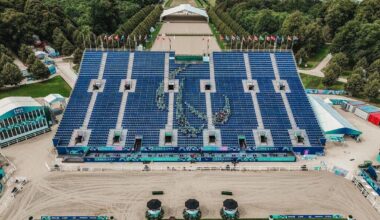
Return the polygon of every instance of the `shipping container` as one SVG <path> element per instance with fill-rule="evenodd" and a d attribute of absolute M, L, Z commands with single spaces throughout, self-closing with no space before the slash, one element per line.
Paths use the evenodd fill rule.
<path fill-rule="evenodd" d="M 376 113 L 371 113 L 368 118 L 368 121 L 378 126 L 380 126 L 380 112 L 374 112 Z"/>
<path fill-rule="evenodd" d="M 344 105 L 344 109 L 350 112 L 354 112 L 357 107 L 360 106 L 364 105 L 367 103 L 360 101 L 350 101 L 348 102 Z"/>
<path fill-rule="evenodd" d="M 380 109 L 374 106 L 368 105 L 362 105 L 364 106 L 359 106 L 355 108 L 355 110 L 354 114 L 361 118 L 365 120 L 367 120 L 370 114 L 376 112 L 380 112 Z"/>

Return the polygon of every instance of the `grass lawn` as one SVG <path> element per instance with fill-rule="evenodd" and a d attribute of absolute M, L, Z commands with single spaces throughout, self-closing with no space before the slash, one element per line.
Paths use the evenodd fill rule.
<path fill-rule="evenodd" d="M 44 97 L 52 93 L 56 93 L 60 94 L 65 97 L 69 97 L 71 90 L 70 86 L 59 76 L 56 76 L 56 77 L 40 83 L 36 83 L 32 84 L 24 85 L 14 88 L 4 90 L 0 90 L 0 99 L 3 98 L 11 96 L 30 96 L 35 98 L 36 97 Z"/>
<path fill-rule="evenodd" d="M 330 54 L 330 46 L 325 44 L 312 58 L 311 56 L 307 62 L 307 68 L 304 69 L 310 69 L 315 67 L 326 57 L 329 52 Z"/>
<path fill-rule="evenodd" d="M 329 88 L 327 88 L 323 85 L 322 80 L 323 78 L 321 77 L 313 76 L 302 73 L 300 73 L 300 74 L 304 87 L 308 89 L 326 89 L 339 90 L 343 90 L 344 88 L 344 83 L 340 82 L 336 82 L 336 84 Z"/>

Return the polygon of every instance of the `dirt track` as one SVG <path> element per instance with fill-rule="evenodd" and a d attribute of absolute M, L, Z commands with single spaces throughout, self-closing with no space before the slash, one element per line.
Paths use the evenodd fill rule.
<path fill-rule="evenodd" d="M 351 183 L 342 177 L 338 177 L 326 172 L 220 172 L 154 172 L 144 173 L 140 172 L 118 173 L 51 173 L 40 180 L 31 182 L 22 193 L 18 195 L 4 216 L 0 216 L 0 219 L 15 220 L 25 219 L 29 216 L 54 215 L 112 215 L 120 219 L 136 220 L 143 219 L 147 200 L 158 197 L 162 202 L 167 216 L 181 217 L 185 201 L 189 198 L 199 199 L 204 217 L 218 217 L 220 208 L 223 200 L 230 197 L 220 195 L 221 190 L 231 190 L 234 194 L 233 198 L 238 201 L 241 217 L 266 217 L 270 214 L 278 213 L 283 214 L 326 214 L 337 213 L 346 215 L 351 213 L 359 220 L 376 220 L 380 217 L 367 201 Z M 162 196 L 151 196 L 151 190 L 163 190 L 166 194 Z"/>

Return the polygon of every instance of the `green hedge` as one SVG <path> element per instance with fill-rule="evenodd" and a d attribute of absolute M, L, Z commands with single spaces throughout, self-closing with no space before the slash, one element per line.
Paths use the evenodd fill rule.
<path fill-rule="evenodd" d="M 137 36 L 136 37 L 141 35 L 143 38 L 145 35 L 149 35 L 150 29 L 151 27 L 155 26 L 155 25 L 160 17 L 161 14 L 163 10 L 161 6 L 159 5 L 157 5 L 145 18 L 132 32 L 130 35 L 135 36 Z"/>
<path fill-rule="evenodd" d="M 155 8 L 155 6 L 153 5 L 148 5 L 142 9 L 132 17 L 126 22 L 119 26 L 119 27 L 116 32 L 116 34 L 123 35 L 123 34 L 125 35 L 129 34 L 146 18 Z"/>

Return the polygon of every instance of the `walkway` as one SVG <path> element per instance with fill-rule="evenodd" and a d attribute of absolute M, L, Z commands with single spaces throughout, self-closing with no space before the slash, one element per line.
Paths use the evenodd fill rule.
<path fill-rule="evenodd" d="M 298 69 L 298 72 L 301 72 L 306 74 L 309 75 L 320 77 L 324 77 L 324 73 L 322 71 L 328 64 L 332 58 L 332 54 L 330 52 L 315 68 L 307 70 L 308 69 Z M 340 77 L 338 80 L 338 81 L 343 83 L 347 83 L 347 79 L 345 78 Z"/>

